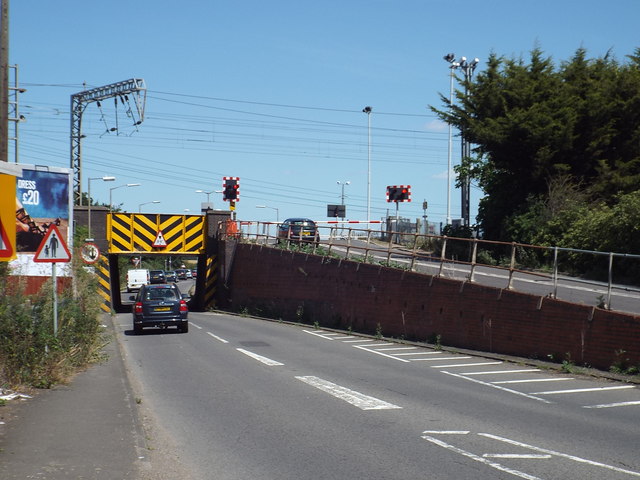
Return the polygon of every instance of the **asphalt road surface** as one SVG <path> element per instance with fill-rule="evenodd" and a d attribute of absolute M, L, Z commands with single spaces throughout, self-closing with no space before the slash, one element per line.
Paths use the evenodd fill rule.
<path fill-rule="evenodd" d="M 574 375 L 467 354 L 438 351 L 418 346 L 282 323 L 209 312 L 190 314 L 190 332 L 183 335 L 174 330 L 145 330 L 145 335 L 133 335 L 130 315 L 115 316 L 116 336 L 121 345 L 135 395 L 156 420 L 169 442 L 166 447 L 182 461 L 192 479 L 330 480 L 343 479 L 417 480 L 460 479 L 564 479 L 599 480 L 640 478 L 638 447 L 640 424 L 640 392 L 634 385 Z"/>

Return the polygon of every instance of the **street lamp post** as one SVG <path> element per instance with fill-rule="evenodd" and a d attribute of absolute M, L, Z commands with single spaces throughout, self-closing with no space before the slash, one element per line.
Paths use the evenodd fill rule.
<path fill-rule="evenodd" d="M 217 192 L 215 191 L 206 191 L 199 189 L 194 191 L 197 193 L 202 193 L 207 195 L 207 210 L 212 209 L 213 209 L 211 204 L 210 201 L 210 194 L 215 193 Z"/>
<path fill-rule="evenodd" d="M 337 180 L 337 184 L 341 186 L 341 206 L 345 207 L 345 186 L 350 185 L 351 181 L 342 182 Z M 344 216 L 341 216 L 342 220 L 344 221 Z M 343 209 L 346 210 L 346 207 Z"/>
<path fill-rule="evenodd" d="M 372 106 L 366 106 L 362 111 L 367 114 L 368 122 L 368 156 L 367 179 L 367 222 L 371 221 L 370 220 L 371 188 L 371 124 L 371 118 Z"/>
<path fill-rule="evenodd" d="M 259 208 L 267 208 L 275 210 L 276 212 L 277 223 L 279 223 L 279 209 L 275 207 L 271 207 L 266 205 L 257 205 L 254 207 Z"/>
<path fill-rule="evenodd" d="M 148 204 L 153 204 L 162 203 L 158 200 L 154 200 L 152 201 L 146 202 L 139 204 L 139 213 L 141 213 L 141 207 Z"/>
<path fill-rule="evenodd" d="M 88 237 L 92 239 L 91 232 L 91 205 L 92 201 L 91 196 L 91 180 L 114 181 L 117 177 L 109 176 L 104 176 L 102 177 L 94 177 L 88 178 L 88 208 L 87 212 L 88 222 Z"/>
<path fill-rule="evenodd" d="M 129 184 L 124 184 L 119 186 L 110 188 L 109 207 L 111 212 L 113 208 L 112 198 L 112 194 L 113 190 L 125 187 L 134 187 L 142 185 L 139 183 L 127 183 Z"/>
<path fill-rule="evenodd" d="M 469 228 L 470 224 L 470 179 L 468 175 L 464 174 L 461 178 L 462 192 L 461 202 L 462 200 L 461 214 L 464 226 Z M 470 83 L 475 69 L 479 62 L 479 58 L 474 58 L 471 62 L 467 62 L 466 57 L 460 57 L 459 68 L 463 71 L 465 78 L 464 90 L 465 92 L 465 97 L 467 97 L 469 84 Z M 461 132 L 462 149 L 461 150 L 461 163 L 462 163 L 471 156 L 471 150 L 470 143 L 466 137 L 465 132 Z"/>
<path fill-rule="evenodd" d="M 451 211 L 450 207 L 451 201 L 451 190 L 452 146 L 452 126 L 449 122 L 448 129 L 448 149 L 447 172 L 447 196 L 446 219 L 446 225 L 451 225 Z M 455 54 L 450 53 L 443 57 L 450 65 L 450 88 L 449 105 L 451 106 L 453 102 L 454 70 L 459 67 L 459 63 L 455 61 Z"/>

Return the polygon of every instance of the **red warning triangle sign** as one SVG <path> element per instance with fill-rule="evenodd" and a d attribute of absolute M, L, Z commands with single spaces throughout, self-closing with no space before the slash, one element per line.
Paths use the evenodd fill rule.
<path fill-rule="evenodd" d="M 159 230 L 157 234 L 156 238 L 152 245 L 152 247 L 160 248 L 161 247 L 166 247 L 167 243 L 161 230 Z"/>
<path fill-rule="evenodd" d="M 36 262 L 47 262 L 51 263 L 58 262 L 70 262 L 71 256 L 65 241 L 61 235 L 55 224 L 51 224 L 48 229 L 39 247 L 34 256 L 33 261 Z"/>
<path fill-rule="evenodd" d="M 0 217 L 0 258 L 5 259 L 11 259 L 14 255 L 14 251 L 11 240 L 7 234 L 1 219 Z"/>

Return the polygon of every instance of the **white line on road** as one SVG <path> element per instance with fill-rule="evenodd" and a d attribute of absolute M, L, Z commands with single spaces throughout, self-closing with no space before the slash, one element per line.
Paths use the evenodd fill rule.
<path fill-rule="evenodd" d="M 422 358 L 417 358 L 411 360 L 413 361 L 437 361 L 452 360 L 465 359 L 474 358 L 470 356 L 455 356 L 453 357 L 442 357 Z"/>
<path fill-rule="evenodd" d="M 631 389 L 636 387 L 630 385 L 628 386 L 601 387 L 593 388 L 575 389 L 565 390 L 547 391 L 537 392 L 533 392 L 534 395 L 547 395 L 562 394 L 573 393 L 594 392 L 615 390 L 626 389 Z"/>
<path fill-rule="evenodd" d="M 388 348 L 378 349 L 378 351 L 382 351 L 405 350 L 414 350 L 418 348 L 416 347 L 390 347 L 392 348 Z"/>
<path fill-rule="evenodd" d="M 461 375 L 484 375 L 499 374 L 522 373 L 533 372 L 537 372 L 540 370 L 538 369 L 523 369 L 519 370 L 509 370 L 495 371 L 491 371 L 473 372 L 461 373 Z"/>
<path fill-rule="evenodd" d="M 193 322 L 190 321 L 189 324 L 194 327 L 198 329 L 202 329 L 203 327 L 193 323 Z"/>
<path fill-rule="evenodd" d="M 564 378 L 545 378 L 535 379 L 519 380 L 497 381 L 490 383 L 497 384 L 508 384 L 525 383 L 548 382 L 560 381 L 571 380 L 575 380 L 573 378 L 562 377 Z"/>
<path fill-rule="evenodd" d="M 435 355 L 443 353 L 439 351 L 428 351 L 426 352 L 422 351 L 420 352 L 400 353 L 394 355 L 402 356 L 406 356 L 425 355 Z"/>
<path fill-rule="evenodd" d="M 407 363 L 409 363 L 409 360 L 407 360 L 390 355 L 380 352 L 374 349 L 368 348 L 374 345 L 359 346 L 361 345 L 354 345 L 354 348 L 356 348 L 373 353 L 379 355 L 396 360 Z"/>
<path fill-rule="evenodd" d="M 504 363 L 500 361 L 496 361 L 498 362 L 493 362 L 471 363 L 463 364 L 441 365 L 436 365 L 430 367 L 432 368 L 445 368 L 464 367 L 479 366 L 494 365 Z"/>
<path fill-rule="evenodd" d="M 335 397 L 345 401 L 363 410 L 401 409 L 402 407 L 357 392 L 327 381 L 314 376 L 296 376 L 295 378 L 323 391 L 330 394 Z"/>
<path fill-rule="evenodd" d="M 270 366 L 280 366 L 284 365 L 284 364 L 268 358 L 240 348 L 237 348 L 237 352 L 238 351 L 254 359 L 259 361 L 264 364 Z"/>
<path fill-rule="evenodd" d="M 517 391 L 506 388 L 489 383 L 481 381 L 477 379 L 464 376 L 450 372 L 442 371 L 442 373 L 459 378 L 483 385 L 520 396 L 521 396 L 547 404 L 551 404 L 551 402 L 547 400 Z"/>
<path fill-rule="evenodd" d="M 614 471 L 640 477 L 640 472 L 628 470 L 598 462 L 589 460 L 571 455 L 530 445 L 516 441 L 490 434 L 482 433 L 477 434 L 481 436 L 499 441 L 516 446 L 530 449 L 539 452 L 552 455 L 582 463 L 611 470 Z"/>
<path fill-rule="evenodd" d="M 628 402 L 621 402 L 608 404 L 604 404 L 588 406 L 583 406 L 583 408 L 595 409 L 610 408 L 627 406 L 631 406 L 640 405 L 640 401 L 630 401 Z"/>
<path fill-rule="evenodd" d="M 548 459 L 553 457 L 548 454 L 490 454 L 482 454 L 483 458 L 495 458 L 516 459 Z"/>
<path fill-rule="evenodd" d="M 219 341 L 226 344 L 226 343 L 230 343 L 228 341 L 218 336 L 217 336 L 210 332 L 205 332 L 209 335 Z"/>

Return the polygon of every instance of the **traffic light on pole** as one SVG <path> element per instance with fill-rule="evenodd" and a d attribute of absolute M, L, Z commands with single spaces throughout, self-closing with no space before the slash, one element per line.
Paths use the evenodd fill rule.
<path fill-rule="evenodd" d="M 387 202 L 411 202 L 411 185 L 402 185 L 400 186 L 387 186 Z"/>
<path fill-rule="evenodd" d="M 239 177 L 223 177 L 224 182 L 223 185 L 223 200 L 232 202 L 239 201 Z"/>

